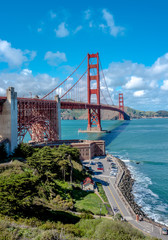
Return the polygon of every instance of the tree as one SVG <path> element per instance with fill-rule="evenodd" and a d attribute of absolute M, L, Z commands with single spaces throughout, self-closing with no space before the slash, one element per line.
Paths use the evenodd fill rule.
<path fill-rule="evenodd" d="M 58 169 L 58 165 L 52 150 L 50 147 L 44 147 L 37 152 L 35 152 L 32 156 L 27 159 L 27 163 L 30 164 L 28 165 L 36 169 L 40 175 L 40 176 L 44 178 L 44 180 L 48 180 L 48 181 L 52 178 L 56 177 Z"/>
<path fill-rule="evenodd" d="M 68 159 L 70 163 L 71 168 L 70 175 L 70 183 L 72 183 L 72 178 L 73 170 L 73 166 L 71 158 L 71 155 L 68 155 Z"/>
<path fill-rule="evenodd" d="M 19 214 L 19 212 L 23 212 L 28 206 L 29 208 L 32 203 L 33 199 L 37 192 L 36 185 L 37 187 L 38 178 L 37 176 L 33 176 L 30 172 L 23 172 L 19 174 L 12 173 L 11 175 L 2 175 L 0 179 L 0 212 L 4 214 L 10 215 L 15 214 Z"/>
<path fill-rule="evenodd" d="M 31 156 L 35 151 L 35 149 L 27 143 L 22 143 L 18 145 L 17 148 L 15 148 L 13 155 L 15 157 L 19 157 L 26 158 Z"/>
<path fill-rule="evenodd" d="M 69 161 L 66 159 L 60 159 L 60 162 L 59 160 L 58 164 L 60 167 L 61 172 L 62 170 L 62 175 L 65 182 L 66 171 L 67 172 L 69 165 Z"/>

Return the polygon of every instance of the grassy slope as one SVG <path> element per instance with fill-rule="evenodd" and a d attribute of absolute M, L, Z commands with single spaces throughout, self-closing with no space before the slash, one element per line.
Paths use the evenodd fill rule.
<path fill-rule="evenodd" d="M 102 210 L 101 209 L 101 214 L 105 215 L 106 213 L 107 215 L 107 211 L 104 205 L 99 197 L 94 193 L 88 193 L 88 194 L 82 197 L 81 199 L 77 200 L 76 199 L 75 207 L 80 210 L 81 210 L 85 209 L 84 210 L 92 212 L 94 214 L 99 215 L 100 213 L 100 206 Z"/>

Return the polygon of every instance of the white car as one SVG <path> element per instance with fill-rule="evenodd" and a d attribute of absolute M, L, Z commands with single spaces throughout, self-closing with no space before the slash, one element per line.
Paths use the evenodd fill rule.
<path fill-rule="evenodd" d="M 116 168 L 111 168 L 111 172 L 118 172 L 118 169 Z"/>
<path fill-rule="evenodd" d="M 114 176 L 114 177 L 118 174 L 115 172 L 110 172 L 110 176 Z"/>

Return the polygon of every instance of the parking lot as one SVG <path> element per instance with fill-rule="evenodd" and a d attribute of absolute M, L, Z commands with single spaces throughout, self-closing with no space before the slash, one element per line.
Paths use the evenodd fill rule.
<path fill-rule="evenodd" d="M 118 168 L 112 159 L 113 158 L 96 157 L 90 161 L 87 161 L 89 160 L 83 162 L 83 166 L 94 176 L 99 175 L 102 177 L 107 177 L 114 178 L 116 177 L 118 172 Z"/>

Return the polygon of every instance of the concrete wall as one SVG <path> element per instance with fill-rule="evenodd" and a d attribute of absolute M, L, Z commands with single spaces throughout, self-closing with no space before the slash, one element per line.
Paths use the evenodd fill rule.
<path fill-rule="evenodd" d="M 10 145 L 10 149 L 9 153 L 13 151 L 17 145 L 17 93 L 15 92 L 13 87 L 9 87 L 7 90 L 7 100 L 4 102 L 2 111 L 0 114 L 0 138 L 7 139 L 9 139 Z"/>

